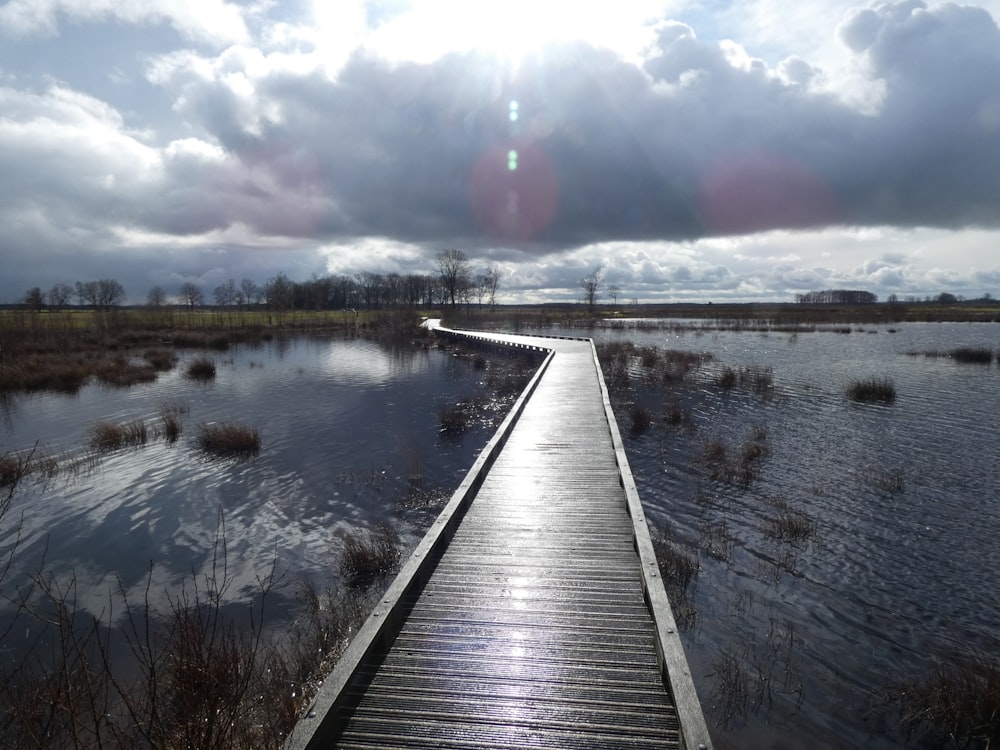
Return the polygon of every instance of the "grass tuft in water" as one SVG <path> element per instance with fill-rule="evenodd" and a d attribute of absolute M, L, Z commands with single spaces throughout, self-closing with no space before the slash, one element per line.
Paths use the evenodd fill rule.
<path fill-rule="evenodd" d="M 895 704 L 899 712 L 899 723 L 909 738 L 923 741 L 927 746 L 969 748 L 1000 748 L 1000 658 L 995 654 L 973 653 L 938 662 L 928 673 L 916 678 L 905 679 L 889 687 L 884 693 L 888 704 Z"/>
<path fill-rule="evenodd" d="M 369 532 L 348 533 L 344 539 L 344 548 L 340 556 L 339 569 L 347 585 L 353 588 L 364 588 L 397 572 L 401 557 L 401 543 L 396 529 L 390 524 L 382 523 Z"/>
<path fill-rule="evenodd" d="M 229 422 L 203 424 L 198 426 L 197 444 L 202 451 L 217 456 L 224 457 L 247 458 L 258 455 L 261 445 L 261 440 L 259 432 L 256 427 Z"/>
<path fill-rule="evenodd" d="M 146 444 L 148 437 L 146 425 L 141 419 L 124 423 L 117 423 L 109 421 L 100 421 L 91 426 L 88 432 L 88 443 L 91 448 L 100 452 L 108 452 L 127 447 L 140 447 Z"/>
<path fill-rule="evenodd" d="M 852 400 L 860 402 L 891 404 L 896 400 L 896 388 L 893 380 L 888 377 L 870 377 L 865 379 L 852 381 L 847 390 L 847 396 Z"/>
<path fill-rule="evenodd" d="M 951 350 L 948 355 L 957 362 L 981 364 L 990 364 L 993 359 L 993 353 L 991 349 L 984 347 L 960 347 Z"/>
<path fill-rule="evenodd" d="M 215 361 L 207 357 L 196 357 L 187 367 L 186 374 L 189 378 L 197 380 L 210 380 L 216 377 L 216 366 Z"/>
<path fill-rule="evenodd" d="M 634 405 L 630 411 L 630 424 L 629 429 L 631 434 L 638 436 L 646 432 L 652 424 L 652 418 L 648 410 L 638 405 Z"/>

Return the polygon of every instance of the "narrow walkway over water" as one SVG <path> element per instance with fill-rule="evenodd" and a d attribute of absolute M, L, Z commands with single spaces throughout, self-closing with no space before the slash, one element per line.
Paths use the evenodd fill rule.
<path fill-rule="evenodd" d="M 591 342 L 494 334 L 475 334 L 489 340 L 550 350 L 545 363 L 324 685 L 313 708 L 290 738 L 287 749 L 403 747 L 503 748 L 710 748 L 709 736 L 659 574 L 645 522 Z"/>

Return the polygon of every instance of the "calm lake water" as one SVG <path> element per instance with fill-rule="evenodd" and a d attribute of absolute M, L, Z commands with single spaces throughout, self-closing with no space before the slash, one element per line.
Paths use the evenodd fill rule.
<path fill-rule="evenodd" d="M 759 333 L 724 331 L 594 331 L 595 339 L 713 354 L 714 359 L 676 390 L 677 401 L 692 414 L 689 428 L 665 425 L 663 388 L 637 385 L 634 399 L 650 410 L 655 423 L 646 433 L 630 437 L 628 414 L 617 414 L 647 514 L 701 565 L 692 599 L 698 618 L 683 634 L 699 691 L 719 748 L 896 748 L 906 746 L 877 709 L 883 688 L 893 680 L 920 675 L 934 663 L 971 650 L 1000 652 L 1000 544 L 1000 435 L 993 423 L 1000 408 L 1000 367 L 958 363 L 947 357 L 908 356 L 907 352 L 946 351 L 962 345 L 1000 349 L 1000 324 L 936 324 L 867 327 L 848 333 Z M 708 478 L 700 457 L 707 442 L 722 441 L 734 448 L 753 439 L 753 428 L 764 429 L 769 453 L 760 464 L 761 476 L 746 488 Z M 723 366 L 772 368 L 774 392 L 766 399 L 748 389 L 723 390 L 714 381 Z M 898 396 L 892 405 L 857 404 L 845 398 L 849 381 L 872 376 L 893 378 Z M 801 540 L 779 540 L 765 530 L 781 508 L 815 524 L 815 533 Z"/>
<path fill-rule="evenodd" d="M 715 356 L 667 397 L 661 387 L 638 385 L 634 398 L 651 410 L 655 424 L 643 435 L 629 437 L 627 415 L 619 414 L 634 474 L 649 517 L 701 564 L 692 597 L 697 616 L 683 636 L 702 701 L 719 748 L 899 748 L 905 745 L 877 709 L 880 691 L 893 679 L 920 674 L 937 659 L 972 648 L 995 653 L 1000 647 L 1000 597 L 995 580 L 1000 566 L 1000 435 L 993 426 L 1000 407 L 1000 368 L 906 354 L 976 345 L 1000 350 L 1000 326 L 985 324 L 903 324 L 842 334 L 659 330 L 593 331 L 599 341 L 623 340 Z M 173 446 L 160 439 L 103 457 L 97 464 L 24 486 L 14 511 L 25 516 L 16 575 L 38 563 L 46 546 L 45 568 L 79 578 L 81 605 L 99 614 L 117 576 L 132 592 L 141 592 L 150 564 L 158 591 L 207 570 L 222 514 L 235 599 L 250 593 L 276 554 L 280 571 L 322 579 L 334 574 L 341 533 L 395 518 L 410 542 L 435 511 L 406 509 L 413 474 L 430 494 L 448 497 L 493 429 L 478 425 L 456 441 L 438 433 L 437 407 L 476 387 L 477 376 L 468 363 L 437 351 L 395 352 L 366 341 L 303 337 L 214 354 L 219 375 L 205 386 L 182 377 L 190 353 L 154 383 L 119 391 L 90 385 L 75 396 L 41 394 L 12 398 L 0 405 L 0 452 L 32 447 L 66 464 L 84 451 L 88 427 L 98 420 L 144 420 L 154 428 L 163 403 L 183 404 L 185 431 Z M 746 487 L 710 480 L 698 459 L 706 442 L 721 441 L 735 447 L 750 439 L 755 427 L 764 430 L 768 449 L 759 478 Z M 196 424 L 226 419 L 253 424 L 263 436 L 260 457 L 242 463 L 205 458 L 193 445 Z M 713 382 L 722 366 L 771 367 L 774 387 L 769 399 L 739 388 L 725 392 Z M 893 377 L 899 396 L 890 406 L 855 404 L 844 396 L 849 380 L 873 375 Z M 815 533 L 801 540 L 780 540 L 765 531 L 781 507 L 815 523 Z M 662 418 L 666 398 L 691 411 L 690 426 L 668 427 Z M 8 522 L 0 533 L 0 552 L 10 549 L 14 531 Z"/>

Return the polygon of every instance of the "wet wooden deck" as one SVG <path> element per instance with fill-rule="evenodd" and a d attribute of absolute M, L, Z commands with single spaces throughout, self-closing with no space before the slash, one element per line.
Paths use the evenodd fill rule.
<path fill-rule="evenodd" d="M 590 341 L 491 335 L 488 339 L 549 349 L 545 363 L 358 635 L 287 743 L 288 750 L 327 748 L 707 748 L 712 746 L 658 571 L 641 507 Z"/>

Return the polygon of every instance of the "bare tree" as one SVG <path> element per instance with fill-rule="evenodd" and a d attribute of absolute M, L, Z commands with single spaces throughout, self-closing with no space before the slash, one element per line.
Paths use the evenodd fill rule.
<path fill-rule="evenodd" d="M 73 295 L 73 288 L 67 284 L 57 283 L 48 291 L 48 297 L 50 306 L 59 311 L 69 303 Z"/>
<path fill-rule="evenodd" d="M 102 280 L 76 283 L 76 292 L 81 304 L 90 304 L 97 310 L 106 311 L 125 302 L 126 296 L 124 287 L 115 279 L 100 279 Z"/>
<path fill-rule="evenodd" d="M 237 297 L 237 288 L 234 280 L 230 279 L 226 282 L 218 286 L 214 289 L 214 295 L 215 301 L 218 306 L 229 306 L 235 304 Z"/>
<path fill-rule="evenodd" d="M 619 296 L 621 292 L 621 286 L 617 284 L 612 284 L 608 286 L 608 292 L 612 299 L 612 304 L 617 306 L 618 295 Z"/>
<path fill-rule="evenodd" d="M 248 278 L 243 278 L 240 284 L 240 290 L 242 294 L 244 304 L 248 306 L 253 302 L 257 300 L 258 290 L 257 284 L 252 280 Z"/>
<path fill-rule="evenodd" d="M 602 282 L 602 275 L 601 268 L 599 267 L 579 282 L 583 292 L 583 299 L 589 310 L 593 310 L 596 304 Z"/>
<path fill-rule="evenodd" d="M 29 288 L 25 294 L 23 302 L 30 309 L 36 311 L 40 310 L 45 305 L 45 298 L 41 288 L 36 286 L 36 287 Z"/>
<path fill-rule="evenodd" d="M 284 310 L 292 308 L 294 299 L 294 291 L 293 284 L 284 273 L 280 273 L 268 281 L 265 288 L 268 307 L 275 310 Z"/>
<path fill-rule="evenodd" d="M 461 299 L 464 291 L 469 283 L 469 259 L 463 251 L 456 249 L 447 249 L 438 253 L 436 257 L 441 281 L 446 297 L 454 309 L 458 300 Z"/>
<path fill-rule="evenodd" d="M 167 299 L 166 294 L 162 287 L 158 286 L 154 286 L 150 290 L 147 296 L 147 305 L 151 307 L 159 307 L 164 305 Z"/>
<path fill-rule="evenodd" d="M 204 296 L 202 290 L 194 282 L 184 282 L 181 286 L 178 295 L 182 303 L 186 304 L 190 309 L 204 304 Z"/>

